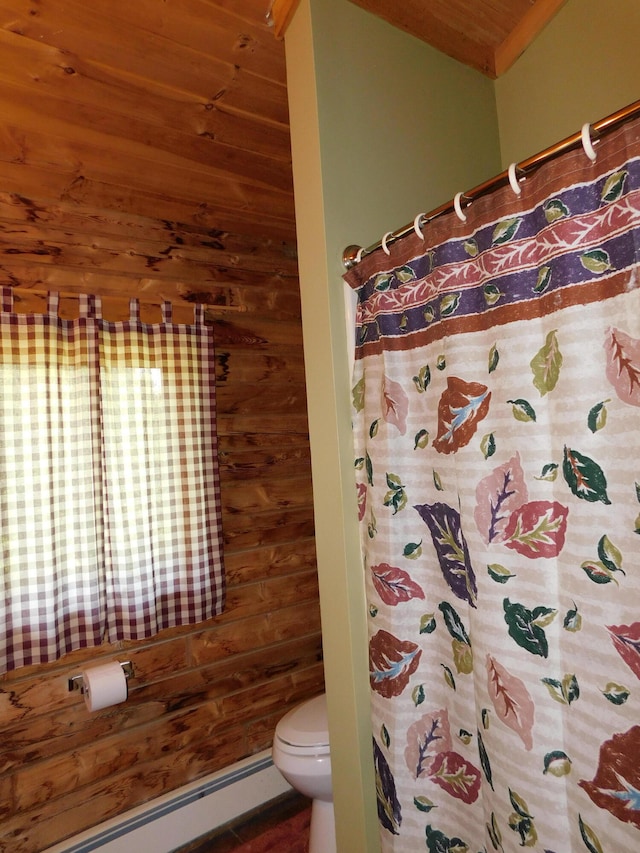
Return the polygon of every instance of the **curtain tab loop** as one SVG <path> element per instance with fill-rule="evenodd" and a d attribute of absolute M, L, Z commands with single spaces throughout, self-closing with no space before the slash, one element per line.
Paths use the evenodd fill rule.
<path fill-rule="evenodd" d="M 13 305 L 14 301 L 13 296 L 13 288 L 9 287 L 3 287 L 1 297 L 1 306 L 0 310 L 9 313 L 13 311 Z"/>
<path fill-rule="evenodd" d="M 173 321 L 173 314 L 172 303 L 168 301 L 164 301 L 162 304 L 162 312 L 163 322 L 166 324 L 171 324 Z"/>
<path fill-rule="evenodd" d="M 58 292 L 49 292 L 47 295 L 47 311 L 48 315 L 54 317 L 58 317 L 59 308 L 60 296 Z"/>
<path fill-rule="evenodd" d="M 79 299 L 79 316 L 83 318 L 92 319 L 102 319 L 101 298 L 98 296 L 86 294 L 80 294 Z"/>
<path fill-rule="evenodd" d="M 204 312 L 204 305 L 201 303 L 196 303 L 194 306 L 194 322 L 196 326 L 200 326 L 204 325 L 205 321 Z"/>
<path fill-rule="evenodd" d="M 139 299 L 135 298 L 131 298 L 129 305 L 130 314 L 129 316 L 130 322 L 135 323 L 140 323 L 140 304 Z"/>

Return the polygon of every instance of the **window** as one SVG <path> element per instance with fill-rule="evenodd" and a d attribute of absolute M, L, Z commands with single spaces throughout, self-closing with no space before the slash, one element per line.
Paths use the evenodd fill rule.
<path fill-rule="evenodd" d="M 54 660 L 72 649 L 121 640 L 146 638 L 164 628 L 201 621 L 219 613 L 225 602 L 215 424 L 214 361 L 212 331 L 205 326 L 199 305 L 193 325 L 171 323 L 171 305 L 164 304 L 162 324 L 140 323 L 138 303 L 132 299 L 130 320 L 119 322 L 103 321 L 96 297 L 80 297 L 80 318 L 66 321 L 57 315 L 57 295 L 49 296 L 49 314 L 24 316 L 12 312 L 12 290 L 5 287 L 0 315 L 0 599 L 6 628 L 0 639 L 1 670 Z"/>

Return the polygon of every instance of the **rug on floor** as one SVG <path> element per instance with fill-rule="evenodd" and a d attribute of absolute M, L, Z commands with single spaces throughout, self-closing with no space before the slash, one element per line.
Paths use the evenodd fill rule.
<path fill-rule="evenodd" d="M 307 853 L 309 841 L 309 830 L 311 814 L 311 809 L 307 808 L 277 826 L 271 828 L 255 838 L 246 842 L 236 849 L 235 853 L 288 853 Z"/>

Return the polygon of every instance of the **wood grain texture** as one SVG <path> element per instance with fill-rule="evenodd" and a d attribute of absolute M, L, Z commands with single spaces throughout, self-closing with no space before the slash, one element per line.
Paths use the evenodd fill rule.
<path fill-rule="evenodd" d="M 215 336 L 219 450 L 228 603 L 224 614 L 203 624 L 166 630 L 153 639 L 73 652 L 55 663 L 19 669 L 0 678 L 0 852 L 33 853 L 269 746 L 277 720 L 290 706 L 324 689 L 308 433 L 283 48 L 266 25 L 263 0 L 135 0 L 95 0 L 0 0 L 0 285 L 13 287 L 16 311 L 45 311 L 48 290 L 61 291 L 60 314 L 76 317 L 78 293 L 97 293 L 107 319 L 126 318 L 132 296 L 140 300 L 142 318 L 153 323 L 163 300 L 172 300 L 177 322 L 191 322 L 194 301 L 203 303 Z M 89 715 L 80 696 L 68 691 L 67 681 L 88 663 L 127 658 L 136 668 L 128 702 Z"/>
<path fill-rule="evenodd" d="M 296 11 L 299 4 L 299 0 L 273 0 L 271 11 L 271 15 L 274 28 L 274 35 L 279 39 L 284 38 L 287 29 Z"/>
<path fill-rule="evenodd" d="M 567 0 L 405 0 L 401 3 L 384 0 L 351 0 L 357 5 L 429 44 L 438 50 L 494 79 L 506 71 Z"/>
<path fill-rule="evenodd" d="M 147 217 L 210 226 L 231 231 L 295 239 L 291 162 L 283 50 L 267 26 L 258 0 L 237 8 L 199 0 L 176 4 L 149 0 L 132 4 L 102 0 L 88 5 L 80 0 L 0 0 L 0 108 L 4 117 L 0 129 L 0 186 L 7 191 L 102 209 L 129 211 Z"/>

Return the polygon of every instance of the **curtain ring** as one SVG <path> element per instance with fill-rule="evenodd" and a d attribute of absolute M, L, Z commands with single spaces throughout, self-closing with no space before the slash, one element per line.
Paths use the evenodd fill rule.
<path fill-rule="evenodd" d="M 421 221 L 424 216 L 426 220 L 426 213 L 419 213 L 414 220 L 413 227 L 416 234 L 420 239 L 424 240 L 424 234 L 420 227 Z"/>
<path fill-rule="evenodd" d="M 392 236 L 392 232 L 387 232 L 383 237 L 381 243 L 382 248 L 386 255 L 389 256 L 390 254 L 390 250 L 387 245 L 387 240 Z"/>
<path fill-rule="evenodd" d="M 597 156 L 590 135 L 590 125 L 587 121 L 583 126 L 581 130 L 581 139 L 584 152 L 591 162 L 596 162 Z"/>
<path fill-rule="evenodd" d="M 462 192 L 458 192 L 454 198 L 454 210 L 457 216 L 462 222 L 466 222 L 467 218 L 462 209 L 461 204 Z"/>
<path fill-rule="evenodd" d="M 511 163 L 508 169 L 508 175 L 509 181 L 511 188 L 515 195 L 519 196 L 521 194 L 522 190 L 518 181 L 516 172 L 517 168 L 517 163 Z"/>
<path fill-rule="evenodd" d="M 361 247 L 358 251 L 356 255 L 355 262 L 356 264 L 361 262 L 364 250 L 364 247 Z"/>

